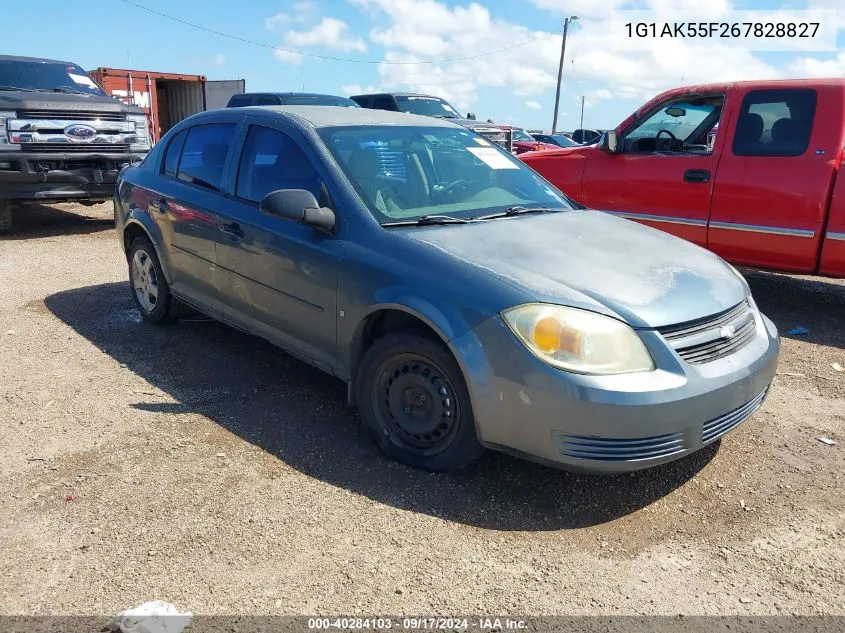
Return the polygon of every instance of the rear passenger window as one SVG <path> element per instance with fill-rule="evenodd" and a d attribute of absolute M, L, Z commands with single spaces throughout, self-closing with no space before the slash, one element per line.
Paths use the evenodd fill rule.
<path fill-rule="evenodd" d="M 733 154 L 741 156 L 798 156 L 803 154 L 808 148 L 813 125 L 817 96 L 816 91 L 811 89 L 785 89 L 781 90 L 761 90 L 749 92 L 743 101 L 733 142 Z"/>
<path fill-rule="evenodd" d="M 374 97 L 372 108 L 377 109 L 393 111 L 397 111 L 398 109 L 391 97 Z"/>
<path fill-rule="evenodd" d="M 186 136 L 187 131 L 183 130 L 172 139 L 169 144 L 165 155 L 164 166 L 164 174 L 171 177 L 176 177 L 179 160 Z"/>
<path fill-rule="evenodd" d="M 251 102 L 251 97 L 246 95 L 241 95 L 239 96 L 233 96 L 230 101 L 228 107 L 242 107 L 249 106 Z"/>
<path fill-rule="evenodd" d="M 240 198 L 254 202 L 259 202 L 270 192 L 281 189 L 304 189 L 310 191 L 320 201 L 322 189 L 322 182 L 308 157 L 293 139 L 280 131 L 260 126 L 252 126 L 248 133 L 239 165 L 236 194 Z"/>
<path fill-rule="evenodd" d="M 235 125 L 229 123 L 199 125 L 189 128 L 179 163 L 177 177 L 181 180 L 209 189 L 217 191 L 221 188 L 225 159 L 235 131 Z"/>

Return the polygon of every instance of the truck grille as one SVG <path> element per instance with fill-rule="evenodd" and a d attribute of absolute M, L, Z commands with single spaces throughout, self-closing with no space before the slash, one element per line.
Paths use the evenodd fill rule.
<path fill-rule="evenodd" d="M 72 120 L 88 121 L 89 120 L 112 121 L 122 121 L 126 120 L 126 114 L 118 112 L 104 112 L 49 110 L 19 110 L 18 117 L 22 119 L 49 119 Z"/>
<path fill-rule="evenodd" d="M 507 133 L 505 130 L 498 128 L 475 128 L 474 131 L 492 142 L 497 144 L 503 147 L 507 147 Z"/>
<path fill-rule="evenodd" d="M 72 154 L 95 153 L 106 153 L 111 154 L 118 153 L 129 152 L 129 145 L 117 143 L 90 143 L 82 144 L 60 143 L 29 143 L 21 145 L 23 151 L 27 152 L 44 153 L 63 153 Z"/>
<path fill-rule="evenodd" d="M 749 303 L 745 300 L 737 306 L 714 316 L 660 329 L 658 331 L 683 360 L 691 364 L 702 364 L 714 361 L 734 353 L 752 341 L 756 333 L 756 319 Z"/>

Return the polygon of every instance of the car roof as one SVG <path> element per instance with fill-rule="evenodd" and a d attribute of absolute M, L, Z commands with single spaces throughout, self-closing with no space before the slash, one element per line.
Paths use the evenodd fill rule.
<path fill-rule="evenodd" d="M 385 92 L 381 93 L 371 93 L 351 96 L 352 99 L 359 98 L 390 96 L 395 97 L 399 96 L 406 97 L 423 97 L 443 100 L 439 97 L 422 93 L 402 92 Z"/>
<path fill-rule="evenodd" d="M 238 110 L 230 114 L 239 116 L 251 113 L 274 113 L 286 118 L 293 118 L 307 123 L 317 128 L 323 127 L 369 125 L 395 125 L 437 127 L 461 127 L 442 119 L 392 111 L 334 106 L 288 105 L 273 105 L 271 106 L 253 106 L 228 110 Z"/>
<path fill-rule="evenodd" d="M 338 95 L 320 93 L 298 92 L 263 92 L 250 92 L 240 93 L 232 96 L 258 96 L 262 95 L 283 96 L 321 97 L 325 97 L 349 100 L 349 98 Z"/>
<path fill-rule="evenodd" d="M 77 64 L 60 60 L 44 58 L 21 56 L 0 55 L 0 61 L 14 61 L 25 62 L 46 63 L 73 64 L 75 67 Z"/>

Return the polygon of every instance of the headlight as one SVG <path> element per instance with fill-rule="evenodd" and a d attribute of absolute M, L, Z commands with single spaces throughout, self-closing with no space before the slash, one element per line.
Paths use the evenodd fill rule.
<path fill-rule="evenodd" d="M 136 143 L 131 144 L 131 149 L 136 150 L 148 150 L 151 146 L 151 142 L 148 121 L 146 115 L 128 115 L 126 120 L 133 122 L 135 126 Z"/>
<path fill-rule="evenodd" d="M 13 119 L 16 117 L 16 113 L 13 111 L 0 111 L 0 145 L 10 145 L 6 123 L 7 119 Z"/>
<path fill-rule="evenodd" d="M 656 369 L 653 360 L 639 337 L 632 328 L 618 320 L 585 310 L 547 304 L 526 304 L 503 311 L 502 316 L 511 329 L 533 354 L 549 364 L 558 368 L 576 373 L 602 375 L 649 371 Z"/>

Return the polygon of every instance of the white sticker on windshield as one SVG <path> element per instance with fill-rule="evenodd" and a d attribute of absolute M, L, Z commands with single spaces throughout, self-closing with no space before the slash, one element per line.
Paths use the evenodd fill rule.
<path fill-rule="evenodd" d="M 68 74 L 71 79 L 77 84 L 82 85 L 93 88 L 96 88 L 96 85 L 88 76 L 75 74 L 69 72 Z"/>
<path fill-rule="evenodd" d="M 477 138 L 477 137 L 473 139 L 476 143 L 483 146 L 487 147 L 491 146 L 489 142 L 482 138 Z"/>
<path fill-rule="evenodd" d="M 479 148 L 471 147 L 467 150 L 482 161 L 492 169 L 519 169 L 519 166 L 510 161 L 507 157 L 503 155 L 497 150 L 491 147 L 487 148 Z"/>

